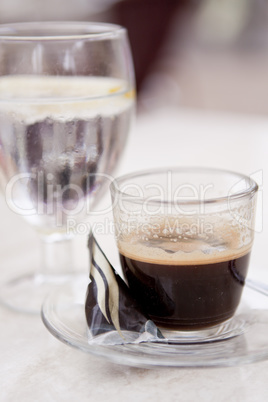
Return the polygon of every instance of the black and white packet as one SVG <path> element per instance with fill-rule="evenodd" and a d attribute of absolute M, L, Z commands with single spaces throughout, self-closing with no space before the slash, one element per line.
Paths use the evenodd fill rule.
<path fill-rule="evenodd" d="M 153 342 L 163 342 L 164 338 L 160 331 L 154 323 L 143 311 L 141 307 L 130 292 L 129 288 L 107 259 L 93 235 L 91 234 L 89 238 L 88 245 L 90 253 L 90 277 L 91 281 L 88 286 L 85 304 L 85 311 L 88 329 L 88 341 L 90 344 L 103 345 L 112 345 L 130 343 Z"/>

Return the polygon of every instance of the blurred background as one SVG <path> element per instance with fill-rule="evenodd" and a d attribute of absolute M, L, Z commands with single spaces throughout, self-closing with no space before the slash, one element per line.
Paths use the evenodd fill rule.
<path fill-rule="evenodd" d="M 80 20 L 112 22 L 122 24 L 128 29 L 134 60 L 137 82 L 139 111 L 165 106 L 240 113 L 266 115 L 268 111 L 268 0 L 113 0 L 29 0 L 0 0 L 0 23 L 23 21 L 59 20 Z"/>

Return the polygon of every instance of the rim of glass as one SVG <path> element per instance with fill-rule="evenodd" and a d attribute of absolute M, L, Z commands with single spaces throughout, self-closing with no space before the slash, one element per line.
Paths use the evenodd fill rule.
<path fill-rule="evenodd" d="M 258 184 L 248 176 L 237 172 L 225 169 L 202 167 L 169 167 L 167 168 L 158 168 L 138 171 L 124 175 L 114 179 L 110 185 L 110 189 L 112 196 L 116 193 L 124 197 L 125 201 L 141 204 L 145 201 L 149 204 L 156 205 L 162 204 L 167 205 L 174 205 L 178 203 L 176 201 L 164 199 L 155 199 L 147 201 L 145 197 L 134 196 L 120 190 L 120 183 L 135 178 L 143 177 L 155 174 L 161 174 L 171 172 L 183 173 L 184 172 L 191 173 L 195 172 L 204 174 L 206 173 L 214 174 L 231 175 L 236 176 L 238 180 L 245 180 L 248 184 L 246 189 L 225 196 L 208 198 L 204 200 L 194 200 L 187 198 L 180 200 L 180 204 L 194 205 L 207 204 L 225 203 L 253 196 L 258 190 Z"/>
<path fill-rule="evenodd" d="M 116 24 L 99 22 L 71 21 L 43 21 L 39 22 L 24 22 L 0 24 L 0 40 L 9 41 L 37 41 L 60 40 L 77 40 L 81 39 L 94 40 L 102 40 L 112 38 L 120 35 L 126 32 L 125 28 Z M 69 27 L 70 33 L 65 32 Z M 61 29 L 64 33 L 60 33 Z M 76 33 L 72 33 L 72 31 L 76 31 Z"/>

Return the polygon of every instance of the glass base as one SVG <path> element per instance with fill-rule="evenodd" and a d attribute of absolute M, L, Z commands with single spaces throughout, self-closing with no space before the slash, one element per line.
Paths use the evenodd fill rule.
<path fill-rule="evenodd" d="M 147 342 L 136 344 L 108 345 L 94 345 L 88 340 L 85 312 L 85 297 L 88 281 L 88 277 L 80 277 L 75 281 L 62 286 L 54 292 L 49 294 L 42 307 L 42 319 L 48 330 L 59 340 L 75 348 L 115 363 L 137 367 L 151 368 L 156 367 L 218 367 L 239 365 L 268 359 L 268 297 L 249 289 L 244 289 L 241 305 L 233 318 L 223 323 L 205 330 L 192 331 L 170 331 L 164 334 L 167 338 L 162 342 Z"/>
<path fill-rule="evenodd" d="M 40 314 L 41 307 L 48 293 L 56 289 L 60 286 L 74 280 L 77 274 L 46 275 L 38 274 L 28 274 L 12 279 L 5 283 L 0 288 L 0 302 L 7 307 L 15 311 L 24 313 L 35 314 Z"/>
<path fill-rule="evenodd" d="M 172 330 L 159 327 L 163 336 L 167 339 L 169 344 L 187 344 L 204 343 L 225 340 L 229 339 L 242 334 L 247 330 L 247 321 L 241 316 L 236 316 L 235 318 L 231 318 L 223 323 L 212 326 L 204 329 L 192 330 Z"/>

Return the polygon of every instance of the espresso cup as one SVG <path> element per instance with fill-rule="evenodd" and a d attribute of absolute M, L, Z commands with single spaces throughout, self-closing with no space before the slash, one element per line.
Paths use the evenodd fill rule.
<path fill-rule="evenodd" d="M 253 243 L 256 202 L 258 186 L 251 178 L 244 175 L 224 170 L 192 167 L 194 168 L 172 168 L 144 171 L 123 176 L 114 180 L 111 186 L 116 239 L 123 273 L 130 290 L 150 318 L 161 328 L 165 329 L 189 331 L 204 329 L 222 324 L 233 317 L 239 305 L 247 272 Z"/>

